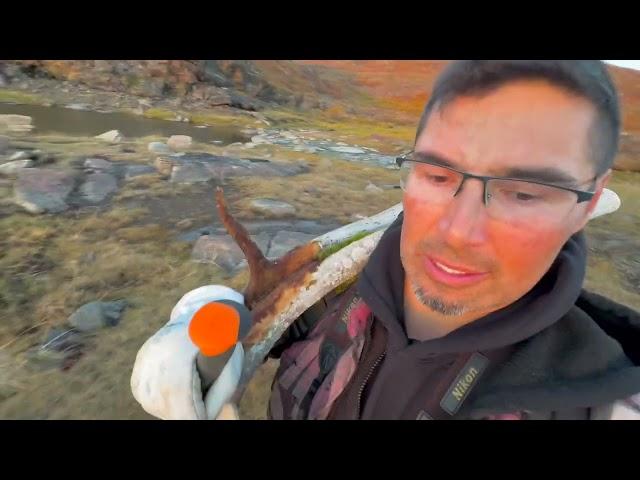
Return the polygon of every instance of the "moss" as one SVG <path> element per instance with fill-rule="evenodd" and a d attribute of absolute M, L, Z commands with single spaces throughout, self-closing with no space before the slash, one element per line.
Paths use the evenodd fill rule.
<path fill-rule="evenodd" d="M 37 105 L 46 103 L 45 100 L 34 94 L 28 93 L 22 91 L 14 90 L 0 89 L 0 103 L 4 102 L 5 103 L 31 104 L 35 104 Z"/>
<path fill-rule="evenodd" d="M 340 242 L 322 250 L 318 253 L 317 258 L 318 260 L 322 261 L 331 255 L 335 253 L 349 245 L 369 235 L 369 232 L 361 232 Z"/>
<path fill-rule="evenodd" d="M 177 113 L 169 110 L 158 108 L 149 108 L 144 112 L 143 116 L 147 118 L 153 119 L 170 120 L 175 120 Z"/>
<path fill-rule="evenodd" d="M 250 126 L 256 124 L 256 122 L 254 118 L 243 115 L 226 115 L 209 112 L 204 113 L 193 113 L 189 114 L 189 118 L 192 123 L 202 125 L 214 125 L 218 126 L 222 125 L 235 126 Z"/>

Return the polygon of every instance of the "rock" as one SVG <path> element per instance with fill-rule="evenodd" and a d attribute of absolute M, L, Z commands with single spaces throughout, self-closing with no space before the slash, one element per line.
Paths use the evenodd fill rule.
<path fill-rule="evenodd" d="M 367 186 L 365 187 L 365 191 L 372 193 L 379 193 L 384 191 L 383 189 L 377 186 L 370 182 L 369 182 Z"/>
<path fill-rule="evenodd" d="M 290 140 L 296 140 L 299 138 L 291 132 L 285 131 L 281 133 L 281 135 L 282 137 Z"/>
<path fill-rule="evenodd" d="M 301 220 L 294 222 L 291 226 L 292 230 L 303 233 L 308 234 L 312 234 L 315 236 L 334 230 L 338 228 L 343 225 L 336 223 L 318 223 L 317 221 L 309 220 Z"/>
<path fill-rule="evenodd" d="M 88 169 L 100 171 L 112 171 L 114 168 L 114 164 L 107 160 L 100 158 L 87 158 L 84 162 L 84 167 Z"/>
<path fill-rule="evenodd" d="M 8 160 L 11 161 L 15 161 L 32 158 L 31 157 L 26 151 L 16 151 L 10 156 Z"/>
<path fill-rule="evenodd" d="M 40 347 L 42 349 L 59 352 L 71 351 L 79 349 L 83 346 L 82 338 L 79 334 L 79 332 L 72 328 L 58 328 L 49 329 Z"/>
<path fill-rule="evenodd" d="M 366 152 L 365 151 L 359 148 L 345 146 L 342 146 L 338 147 L 329 147 L 329 149 L 335 152 L 350 154 L 363 154 Z"/>
<path fill-rule="evenodd" d="M 272 238 L 267 257 L 270 259 L 275 259 L 280 257 L 296 247 L 305 244 L 317 236 L 315 235 L 292 231 L 280 231 Z"/>
<path fill-rule="evenodd" d="M 85 181 L 79 189 L 79 193 L 84 203 L 96 204 L 101 202 L 118 189 L 117 181 L 113 175 L 106 173 L 92 173 L 87 176 Z"/>
<path fill-rule="evenodd" d="M 251 142 L 254 144 L 268 144 L 271 142 L 263 135 L 255 135 L 251 137 Z"/>
<path fill-rule="evenodd" d="M 5 175 L 13 175 L 22 169 L 31 167 L 33 165 L 33 161 L 30 159 L 26 159 L 22 160 L 17 160 L 8 162 L 0 165 L 0 174 Z"/>
<path fill-rule="evenodd" d="M 183 219 L 175 223 L 176 228 L 181 229 L 179 230 L 184 230 L 188 229 L 192 227 L 194 222 L 192 219 L 186 218 L 188 219 Z"/>
<path fill-rule="evenodd" d="M 95 138 L 98 139 L 108 142 L 113 143 L 117 143 L 123 140 L 123 136 L 121 134 L 118 130 L 112 130 L 96 136 Z"/>
<path fill-rule="evenodd" d="M 260 199 L 256 199 L 251 202 L 251 208 L 259 212 L 273 215 L 278 217 L 291 215 L 295 215 L 295 207 L 285 202 L 277 200 L 264 198 Z"/>
<path fill-rule="evenodd" d="M 34 348 L 27 352 L 28 356 L 31 361 L 31 366 L 41 370 L 59 369 L 66 371 L 76 364 L 83 355 L 83 349 L 84 345 L 80 341 L 80 336 L 74 329 L 66 330 L 66 332 L 76 332 L 63 334 L 64 330 L 58 329 L 60 333 L 56 334 L 62 338 L 61 343 L 65 347 L 47 348 L 45 343 L 39 347 Z M 53 343 L 58 342 L 54 336 Z"/>
<path fill-rule="evenodd" d="M 0 114 L 0 124 L 3 124 L 7 126 L 28 126 L 32 125 L 32 119 L 30 116 L 11 114 Z"/>
<path fill-rule="evenodd" d="M 43 152 L 40 150 L 35 150 L 27 155 L 34 161 L 34 166 L 39 166 L 53 163 L 57 160 L 53 154 Z"/>
<path fill-rule="evenodd" d="M 214 173 L 208 169 L 204 165 L 197 163 L 192 164 L 175 165 L 172 168 L 170 181 L 174 183 L 193 183 L 206 182 L 214 177 Z"/>
<path fill-rule="evenodd" d="M 66 210 L 68 206 L 65 201 L 69 194 L 73 189 L 75 181 L 75 173 L 71 172 L 33 168 L 19 170 L 18 178 L 15 185 L 15 203 L 21 206 L 31 213 L 38 213 L 49 212 L 56 213 Z"/>
<path fill-rule="evenodd" d="M 130 179 L 138 176 L 152 174 L 156 174 L 156 168 L 149 165 L 127 165 L 125 168 L 125 179 Z"/>
<path fill-rule="evenodd" d="M 112 327 L 118 324 L 123 311 L 127 305 L 127 300 L 120 300 L 111 302 L 95 301 L 85 304 L 75 311 L 67 320 L 69 324 L 81 332 L 89 332 L 97 330 L 103 327 Z"/>
<path fill-rule="evenodd" d="M 158 173 L 165 177 L 170 176 L 174 163 L 171 159 L 164 157 L 157 157 L 155 161 L 154 160 L 154 165 Z"/>
<path fill-rule="evenodd" d="M 171 175 L 171 182 L 192 183 L 207 181 L 212 178 L 223 181 L 226 177 L 245 176 L 267 177 L 278 176 L 290 176 L 310 171 L 309 166 L 298 164 L 271 162 L 265 159 L 243 159 L 200 153 L 184 154 L 179 157 L 175 154 L 170 156 L 173 164 Z M 168 168 L 168 164 L 164 167 L 160 164 L 160 168 Z"/>
<path fill-rule="evenodd" d="M 230 103 L 230 98 L 229 94 L 220 88 L 211 85 L 199 84 L 193 85 L 190 93 L 190 97 L 195 100 L 205 101 L 212 105 L 224 105 Z"/>
<path fill-rule="evenodd" d="M 136 153 L 136 150 L 132 148 L 123 146 L 121 149 L 121 152 L 126 153 Z"/>
<path fill-rule="evenodd" d="M 1 135 L 0 136 L 0 155 L 4 154 L 7 150 L 9 146 L 9 137 Z"/>
<path fill-rule="evenodd" d="M 192 250 L 192 259 L 197 262 L 202 263 L 212 263 L 217 265 L 228 273 L 231 273 L 242 266 L 244 255 L 233 239 L 228 235 L 203 235 L 198 238 Z M 258 235 L 251 236 L 263 253 L 267 250 L 270 237 L 267 233 L 263 232 Z"/>
<path fill-rule="evenodd" d="M 33 130 L 34 126 L 32 125 L 8 125 L 7 129 L 9 132 L 18 133 L 27 133 Z"/>
<path fill-rule="evenodd" d="M 82 111 L 86 111 L 91 110 L 92 106 L 90 104 L 82 103 L 75 103 L 67 105 L 66 106 L 67 109 Z"/>
<path fill-rule="evenodd" d="M 186 150 L 192 145 L 192 137 L 185 135 L 172 135 L 167 141 L 167 146 L 171 149 L 175 151 L 179 151 Z"/>
<path fill-rule="evenodd" d="M 171 149 L 168 146 L 168 145 L 162 142 L 150 142 L 148 145 L 148 150 L 153 153 L 160 154 L 165 154 L 167 155 L 172 153 Z"/>

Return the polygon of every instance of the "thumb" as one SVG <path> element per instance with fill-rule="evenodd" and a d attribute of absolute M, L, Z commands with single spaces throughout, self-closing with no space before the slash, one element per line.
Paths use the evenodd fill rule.
<path fill-rule="evenodd" d="M 225 403 L 222 407 L 219 413 L 215 420 L 240 420 L 237 407 L 231 403 Z"/>

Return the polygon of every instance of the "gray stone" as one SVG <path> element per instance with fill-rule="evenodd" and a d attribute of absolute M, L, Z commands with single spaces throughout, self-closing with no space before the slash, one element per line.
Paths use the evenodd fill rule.
<path fill-rule="evenodd" d="M 270 140 L 263 135 L 255 135 L 251 137 L 251 142 L 255 144 L 269 144 L 270 142 Z"/>
<path fill-rule="evenodd" d="M 10 140 L 9 142 L 9 137 L 2 135 L 0 135 L 0 155 L 4 154 L 7 150 L 9 146 Z"/>
<path fill-rule="evenodd" d="M 20 133 L 27 133 L 32 131 L 34 127 L 33 125 L 23 125 L 19 124 L 17 125 L 8 125 L 7 129 L 8 129 L 9 132 Z"/>
<path fill-rule="evenodd" d="M 155 159 L 154 165 L 158 173 L 163 176 L 166 177 L 170 176 L 172 169 L 174 165 L 174 161 L 169 158 L 160 156 Z"/>
<path fill-rule="evenodd" d="M 192 144 L 192 137 L 185 135 L 172 135 L 167 141 L 167 146 L 171 149 L 175 151 L 180 151 L 188 149 Z"/>
<path fill-rule="evenodd" d="M 174 183 L 194 183 L 205 182 L 214 177 L 214 173 L 203 165 L 198 163 L 192 164 L 174 165 L 172 168 L 170 181 Z"/>
<path fill-rule="evenodd" d="M 33 161 L 30 159 L 24 159 L 22 160 L 17 160 L 8 162 L 0 165 L 0 174 L 5 175 L 13 175 L 25 168 L 29 168 L 29 167 L 33 166 Z"/>
<path fill-rule="evenodd" d="M 259 198 L 261 199 L 256 199 L 251 202 L 251 208 L 261 213 L 266 213 L 275 216 L 286 216 L 295 214 L 295 207 L 285 202 L 277 200 L 265 198 Z"/>
<path fill-rule="evenodd" d="M 310 170 L 308 165 L 271 162 L 267 159 L 245 158 L 236 158 L 200 153 L 177 155 L 171 155 L 171 160 L 175 165 L 172 170 L 172 182 L 192 183 L 206 181 L 212 178 L 222 180 L 228 177 L 243 176 L 257 176 L 261 177 L 284 176 L 289 176 L 306 173 Z"/>
<path fill-rule="evenodd" d="M 171 154 L 172 152 L 168 145 L 162 142 L 150 142 L 148 145 L 148 150 L 153 153 L 158 154 Z"/>
<path fill-rule="evenodd" d="M 67 110 L 68 109 L 82 111 L 86 111 L 91 110 L 92 106 L 90 104 L 82 103 L 73 103 L 66 105 Z"/>
<path fill-rule="evenodd" d="M 127 300 L 121 300 L 112 302 L 94 301 L 86 304 L 77 309 L 67 320 L 69 324 L 81 332 L 91 332 L 104 327 L 112 327 L 118 324 L 123 311 L 127 306 Z"/>
<path fill-rule="evenodd" d="M 123 140 L 123 137 L 121 133 L 117 130 L 112 130 L 96 136 L 95 138 L 111 143 L 117 143 Z"/>
<path fill-rule="evenodd" d="M 365 191 L 371 193 L 379 193 L 384 191 L 383 189 L 377 186 L 370 182 L 369 182 L 367 186 L 365 187 Z"/>
<path fill-rule="evenodd" d="M 143 175 L 153 174 L 157 173 L 156 168 L 148 165 L 127 165 L 125 168 L 125 178 L 128 179 Z"/>
<path fill-rule="evenodd" d="M 268 252 L 267 257 L 271 259 L 279 258 L 294 248 L 307 243 L 314 238 L 316 235 L 292 231 L 280 231 L 272 238 L 270 247 Z"/>
<path fill-rule="evenodd" d="M 48 331 L 40 347 L 43 349 L 59 352 L 63 352 L 81 348 L 83 343 L 82 338 L 76 330 L 72 328 L 61 328 L 54 328 Z"/>
<path fill-rule="evenodd" d="M 92 173 L 87 176 L 85 181 L 79 189 L 79 193 L 83 201 L 90 204 L 96 204 L 101 202 L 118 189 L 117 181 L 113 175 L 106 173 Z"/>
<path fill-rule="evenodd" d="M 7 126 L 23 126 L 32 125 L 32 119 L 30 116 L 11 114 L 0 114 L 0 124 L 4 124 Z"/>
<path fill-rule="evenodd" d="M 359 148 L 343 146 L 339 146 L 341 147 L 330 147 L 330 151 L 331 150 L 335 152 L 349 154 L 363 154 L 366 152 L 365 151 Z"/>
<path fill-rule="evenodd" d="M 87 158 L 84 163 L 84 167 L 90 169 L 100 171 L 112 171 L 114 168 L 114 164 L 107 160 L 100 158 Z"/>
<path fill-rule="evenodd" d="M 197 262 L 202 263 L 212 263 L 217 265 L 228 273 L 231 273 L 241 267 L 244 259 L 244 254 L 232 238 L 228 235 L 204 235 L 199 237 L 194 246 L 192 252 L 192 259 Z M 270 237 L 266 232 L 250 236 L 264 254 L 267 250 L 269 245 Z"/>
<path fill-rule="evenodd" d="M 51 170 L 47 169 L 30 168 L 20 170 L 15 186 L 15 203 L 21 206 L 31 213 L 41 213 L 48 212 L 57 213 L 65 210 L 69 207 L 65 201 L 70 193 L 73 189 L 75 181 L 75 173 L 71 172 Z"/>
<path fill-rule="evenodd" d="M 184 230 L 191 228 L 193 226 L 194 222 L 192 219 L 188 218 L 179 221 L 175 223 L 175 227 L 179 229 Z"/>
<path fill-rule="evenodd" d="M 279 230 L 286 229 L 291 227 L 291 222 L 272 220 L 256 220 L 252 221 L 242 221 L 242 225 L 250 235 L 256 235 L 264 232 L 274 234 Z M 182 241 L 190 242 L 195 241 L 201 236 L 214 234 L 227 235 L 227 232 L 224 226 L 218 225 L 206 225 L 181 234 L 177 238 Z"/>
<path fill-rule="evenodd" d="M 334 223 L 321 223 L 311 220 L 301 220 L 293 223 L 292 230 L 303 233 L 309 234 L 313 234 L 316 236 L 339 228 L 342 224 Z"/>
<path fill-rule="evenodd" d="M 25 151 L 16 151 L 10 156 L 8 160 L 11 161 L 16 161 L 31 158 L 30 154 Z"/>

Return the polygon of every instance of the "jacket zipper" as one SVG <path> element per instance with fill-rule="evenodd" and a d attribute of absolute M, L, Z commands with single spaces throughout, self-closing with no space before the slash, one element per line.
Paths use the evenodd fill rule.
<path fill-rule="evenodd" d="M 386 350 L 378 357 L 368 373 L 366 377 L 359 390 L 357 404 L 357 418 L 360 419 L 361 417 L 361 401 L 364 390 L 368 382 L 376 369 L 380 363 L 386 355 Z"/>

